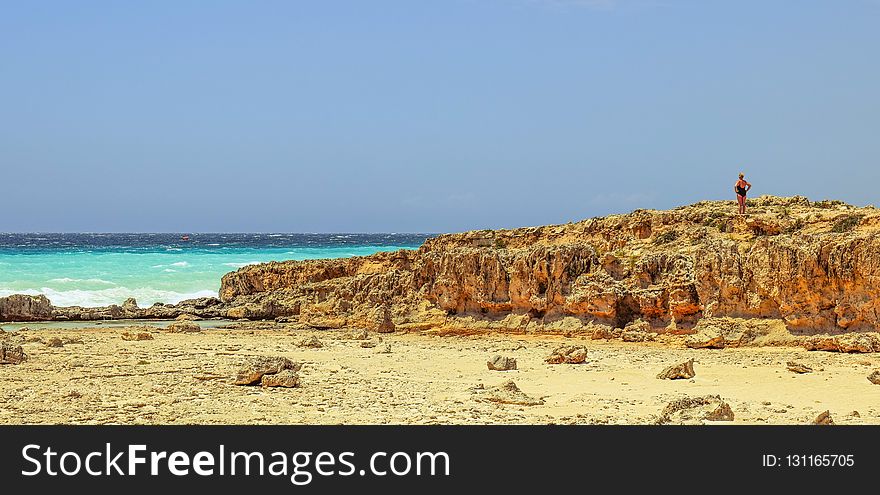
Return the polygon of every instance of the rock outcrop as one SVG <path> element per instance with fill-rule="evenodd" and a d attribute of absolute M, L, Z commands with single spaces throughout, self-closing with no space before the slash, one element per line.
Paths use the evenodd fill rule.
<path fill-rule="evenodd" d="M 506 331 L 575 333 L 588 327 L 593 335 L 615 335 L 610 331 L 638 322 L 634 332 L 691 333 L 702 330 L 707 337 L 691 341 L 693 348 L 750 345 L 778 321 L 791 335 L 800 336 L 823 332 L 836 334 L 880 329 L 880 212 L 873 208 L 858 208 L 834 201 L 812 202 L 802 197 L 763 197 L 750 201 L 749 215 L 736 216 L 733 202 L 708 201 L 667 211 L 643 210 L 563 225 L 443 235 L 429 240 L 417 250 L 335 260 L 290 261 L 247 266 L 223 277 L 220 298 L 233 316 L 251 318 L 289 318 L 317 328 L 359 327 L 376 328 L 377 308 L 387 308 L 396 329 L 483 329 Z M 713 327 L 700 321 L 723 321 L 726 317 L 735 320 L 729 328 Z M 742 329 L 741 321 L 766 322 L 766 328 Z"/>
<path fill-rule="evenodd" d="M 0 297 L 0 321 L 32 321 L 51 320 L 54 316 L 54 309 L 49 300 L 43 295 L 34 296 L 28 295 L 14 294 L 6 297 Z"/>

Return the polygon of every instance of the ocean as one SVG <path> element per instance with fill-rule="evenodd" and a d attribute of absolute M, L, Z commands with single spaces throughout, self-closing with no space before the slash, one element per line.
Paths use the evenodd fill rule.
<path fill-rule="evenodd" d="M 145 307 L 158 302 L 174 304 L 185 299 L 217 295 L 224 274 L 250 264 L 275 261 L 349 257 L 402 249 L 415 249 L 432 234 L 190 234 L 185 241 L 182 234 L 128 233 L 114 234 L 36 234 L 0 233 L 0 297 L 12 294 L 44 294 L 56 306 L 81 306 L 90 307 L 120 304 L 128 297 L 134 297 L 140 306 Z"/>

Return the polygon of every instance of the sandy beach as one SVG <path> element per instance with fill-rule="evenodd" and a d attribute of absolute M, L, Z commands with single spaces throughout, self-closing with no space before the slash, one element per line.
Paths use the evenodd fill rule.
<path fill-rule="evenodd" d="M 735 414 L 734 421 L 696 421 L 711 424 L 810 424 L 824 410 L 829 410 L 835 424 L 880 424 L 879 387 L 865 378 L 880 365 L 877 354 L 853 354 L 810 351 L 795 347 L 688 349 L 679 337 L 664 336 L 656 342 L 627 342 L 576 337 L 515 335 L 495 333 L 466 336 L 441 336 L 415 332 L 370 335 L 359 341 L 351 330 L 304 330 L 269 322 L 234 323 L 235 328 L 209 329 L 192 333 L 169 333 L 160 328 L 127 328 L 35 329 L 16 332 L 29 359 L 18 365 L 0 366 L 0 423 L 13 424 L 653 424 L 670 400 L 718 394 Z M 282 356 L 302 365 L 299 388 L 275 388 L 233 385 L 237 369 L 252 356 Z M 512 379 L 520 390 L 541 404 L 528 406 L 487 401 L 486 390 Z M 583 364 L 545 364 L 544 359 L 561 344 L 586 346 L 588 354 Z M 665 380 L 656 377 L 664 368 L 693 358 L 696 375 L 693 379 Z M 496 354 L 516 358 L 518 370 L 490 371 L 485 363 Z M 129 341 L 122 338 L 124 332 L 150 333 L 151 340 Z M 787 370 L 789 360 L 807 366 L 813 371 L 801 375 Z"/>

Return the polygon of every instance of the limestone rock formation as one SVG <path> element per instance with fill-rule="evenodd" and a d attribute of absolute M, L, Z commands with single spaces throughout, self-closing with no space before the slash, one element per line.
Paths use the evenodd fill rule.
<path fill-rule="evenodd" d="M 51 320 L 55 314 L 54 308 L 48 299 L 42 295 L 33 296 L 27 295 L 14 294 L 6 297 L 0 297 L 0 321 L 32 321 Z"/>
<path fill-rule="evenodd" d="M 692 379 L 696 374 L 693 367 L 694 359 L 691 359 L 682 363 L 668 367 L 656 376 L 659 379 L 667 379 L 671 380 L 684 379 Z"/>
<path fill-rule="evenodd" d="M 564 345 L 554 349 L 552 353 L 544 360 L 549 364 L 560 364 L 564 363 L 569 364 L 579 364 L 585 362 L 587 355 L 587 349 L 583 346 L 572 346 Z"/>
<path fill-rule="evenodd" d="M 235 385 L 252 385 L 260 382 L 264 375 L 274 375 L 284 370 L 290 370 L 297 373 L 301 368 L 301 364 L 295 363 L 284 357 L 269 357 L 261 356 L 259 357 L 254 357 L 240 368 L 234 381 Z"/>
<path fill-rule="evenodd" d="M 515 358 L 507 357 L 499 355 L 495 355 L 487 362 L 487 366 L 489 370 L 498 371 L 502 371 L 517 370 L 517 361 Z"/>
<path fill-rule="evenodd" d="M 707 201 L 666 211 L 642 210 L 561 225 L 443 235 L 426 241 L 419 249 L 336 260 L 309 260 L 251 265 L 224 276 L 219 294 L 228 316 L 254 318 L 298 318 L 301 323 L 328 328 L 346 326 L 376 328 L 376 312 L 387 310 L 397 329 L 479 330 L 576 333 L 583 329 L 600 338 L 641 319 L 640 331 L 689 334 L 697 330 L 710 336 L 691 339 L 693 348 L 758 344 L 779 324 L 791 338 L 823 331 L 831 335 L 880 329 L 880 211 L 872 208 L 858 208 L 837 202 L 812 202 L 802 197 L 762 197 L 750 200 L 749 215 L 737 216 L 732 201 Z M 702 320 L 732 318 L 731 330 L 723 328 L 723 321 L 699 325 Z M 753 321 L 754 327 L 742 328 L 742 321 Z M 605 325 L 609 329 L 597 331 L 590 325 Z"/>
<path fill-rule="evenodd" d="M 877 333 L 852 333 L 832 336 L 830 335 L 820 335 L 808 337 L 803 343 L 804 348 L 808 350 L 816 350 L 851 353 L 865 353 L 880 352 L 880 338 Z"/>

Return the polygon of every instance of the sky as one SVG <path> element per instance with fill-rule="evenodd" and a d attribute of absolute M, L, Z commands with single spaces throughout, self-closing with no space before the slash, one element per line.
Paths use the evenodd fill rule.
<path fill-rule="evenodd" d="M 752 194 L 804 195 L 812 199 L 836 198 L 859 205 L 880 203 L 880 163 L 880 0 L 717 1 L 693 0 L 191 1 L 32 1 L 0 4 L 0 232 L 442 232 L 561 223 L 641 208 L 663 209 L 707 199 L 734 199 L 732 187 L 740 170 L 753 185 Z"/>

